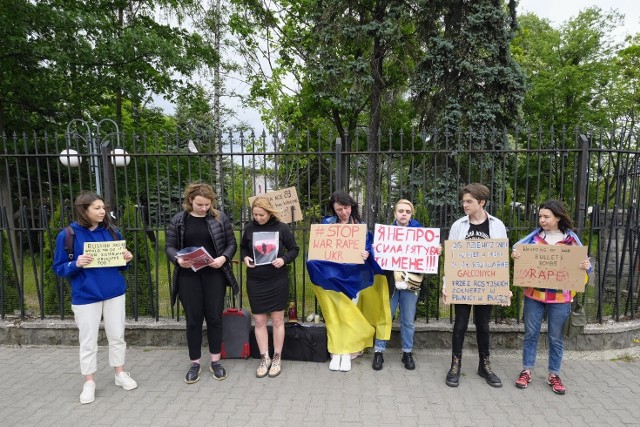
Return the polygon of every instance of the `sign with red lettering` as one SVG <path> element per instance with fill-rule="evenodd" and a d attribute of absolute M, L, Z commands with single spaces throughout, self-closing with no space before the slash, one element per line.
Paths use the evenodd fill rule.
<path fill-rule="evenodd" d="M 471 239 L 467 240 L 445 240 L 445 283 L 449 301 L 453 304 L 486 305 L 510 305 L 509 273 L 510 267 L 509 259 L 510 249 L 508 239 Z"/>
<path fill-rule="evenodd" d="M 519 244 L 514 247 L 522 255 L 514 261 L 514 286 L 570 290 L 578 292 L 584 292 L 586 281 L 586 271 L 579 267 L 580 263 L 587 258 L 587 248 L 583 246 L 554 245 Z"/>
<path fill-rule="evenodd" d="M 376 261 L 384 270 L 401 271 L 406 271 L 418 273 L 437 274 L 439 256 L 437 252 L 440 242 L 440 228 L 407 227 L 375 224 L 373 247 Z"/>
<path fill-rule="evenodd" d="M 366 224 L 311 224 L 310 237 L 308 255 L 308 259 L 322 260 L 331 261 L 339 263 L 348 263 L 363 264 L 362 252 L 366 250 Z"/>

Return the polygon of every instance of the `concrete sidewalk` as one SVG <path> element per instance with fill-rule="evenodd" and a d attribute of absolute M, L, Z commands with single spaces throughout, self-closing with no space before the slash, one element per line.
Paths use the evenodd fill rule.
<path fill-rule="evenodd" d="M 461 385 L 457 388 L 446 387 L 444 380 L 450 361 L 448 352 L 443 350 L 420 350 L 415 353 L 417 370 L 407 371 L 400 362 L 400 350 L 386 351 L 384 370 L 375 372 L 371 368 L 372 354 L 365 354 L 354 361 L 352 370 L 346 373 L 329 371 L 327 363 L 284 361 L 282 374 L 276 378 L 256 379 L 257 359 L 223 361 L 229 378 L 216 382 L 205 368 L 198 383 L 187 385 L 183 381 L 188 365 L 187 349 L 170 348 L 130 348 L 127 353 L 127 368 L 140 387 L 128 392 L 114 385 L 113 370 L 108 366 L 107 347 L 100 347 L 95 403 L 85 405 L 78 403 L 83 381 L 80 374 L 77 347 L 4 347 L 0 348 L 0 424 L 8 426 L 49 426 L 78 425 L 167 426 L 231 425 L 236 426 L 325 426 L 426 425 L 443 426 L 640 425 L 640 348 L 603 352 L 570 352 L 566 354 L 561 377 L 568 391 L 564 396 L 555 395 L 546 383 L 547 353 L 539 355 L 532 382 L 526 390 L 516 389 L 514 381 L 521 368 L 520 353 L 512 350 L 497 350 L 492 357 L 493 367 L 504 383 L 503 388 L 491 388 L 476 374 L 477 356 L 471 348 L 463 358 Z"/>

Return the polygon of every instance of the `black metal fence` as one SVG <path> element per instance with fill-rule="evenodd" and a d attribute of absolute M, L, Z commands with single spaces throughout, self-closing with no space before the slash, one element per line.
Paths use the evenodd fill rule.
<path fill-rule="evenodd" d="M 239 238 L 249 217 L 248 198 L 256 193 L 296 186 L 304 219 L 291 225 L 303 251 L 291 269 L 291 300 L 296 302 L 300 317 L 318 311 L 305 268 L 309 226 L 328 213 L 326 202 L 333 189 L 344 188 L 358 200 L 368 223 L 391 223 L 393 203 L 400 198 L 412 199 L 416 207 L 415 217 L 425 226 L 441 228 L 446 237 L 449 225 L 462 214 L 457 191 L 468 182 L 484 182 L 493 192 L 487 210 L 505 221 L 512 243 L 537 225 L 537 205 L 549 198 L 561 199 L 570 208 L 583 243 L 587 245 L 595 268 L 586 292 L 578 297 L 585 301 L 590 322 L 635 317 L 640 299 L 638 285 L 640 164 L 637 146 L 638 129 L 621 129 L 605 132 L 571 130 L 455 131 L 390 132 L 377 135 L 381 151 L 368 152 L 365 132 L 338 138 L 330 133 L 289 132 L 274 135 L 234 132 L 216 137 L 205 133 L 185 132 L 135 135 L 119 131 L 115 123 L 107 119 L 99 123 L 73 122 L 59 135 L 25 133 L 3 136 L 0 156 L 0 220 L 1 240 L 0 316 L 69 316 L 68 285 L 51 274 L 51 256 L 56 234 L 72 220 L 72 200 L 80 190 L 96 190 L 103 195 L 136 258 L 127 274 L 129 315 L 135 317 L 176 317 L 180 314 L 169 303 L 171 268 L 164 255 L 164 234 L 170 216 L 181 209 L 183 187 L 190 181 L 201 180 L 212 183 L 218 194 L 218 206 L 230 215 Z M 419 300 L 419 316 L 427 320 L 451 316 L 450 309 L 439 302 L 440 276 L 428 276 Z M 520 319 L 521 291 L 515 287 L 512 307 L 494 309 L 496 319 Z M 373 189 L 366 186 L 367 170 L 375 170 L 378 178 Z M 238 299 L 229 294 L 229 304 L 248 304 L 242 292 Z M 240 263 L 233 264 L 238 279 L 244 284 L 244 272 Z"/>

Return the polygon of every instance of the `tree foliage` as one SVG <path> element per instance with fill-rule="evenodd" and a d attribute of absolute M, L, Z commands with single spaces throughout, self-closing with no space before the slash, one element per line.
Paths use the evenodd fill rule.
<path fill-rule="evenodd" d="M 620 75 L 612 60 L 618 47 L 611 39 L 612 30 L 622 17 L 616 12 L 604 13 L 598 8 L 587 8 L 565 23 L 558 29 L 553 28 L 548 21 L 531 14 L 520 17 L 520 29 L 513 43 L 514 54 L 521 65 L 527 78 L 527 94 L 523 107 L 523 121 L 527 126 L 536 127 L 542 125 L 546 128 L 552 127 L 560 128 L 565 125 L 575 126 L 585 129 L 612 125 L 610 111 L 613 92 Z"/>
<path fill-rule="evenodd" d="M 40 128 L 68 122 L 72 118 L 90 118 L 101 106 L 109 106 L 119 124 L 124 100 L 128 100 L 135 106 L 144 105 L 151 93 L 164 94 L 173 99 L 179 92 L 191 89 L 190 78 L 199 68 L 214 65 L 218 59 L 216 53 L 197 33 L 188 31 L 176 25 L 159 23 L 155 18 L 159 10 L 175 13 L 178 18 L 180 13 L 197 2 L 191 0 L 180 2 L 169 0 L 118 1 L 108 0 L 82 2 L 67 0 L 46 0 L 35 2 L 24 0 L 0 0 L 0 130 L 19 130 L 33 127 Z"/>

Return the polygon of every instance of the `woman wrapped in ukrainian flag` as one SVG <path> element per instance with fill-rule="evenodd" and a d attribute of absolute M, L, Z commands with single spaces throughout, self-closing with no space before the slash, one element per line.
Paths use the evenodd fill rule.
<path fill-rule="evenodd" d="M 307 260 L 307 267 L 316 297 L 320 304 L 326 325 L 328 337 L 328 350 L 332 355 L 329 369 L 333 371 L 350 371 L 352 361 L 364 348 L 373 346 L 373 339 L 389 340 L 392 323 L 390 310 L 387 280 L 381 268 L 374 259 L 372 245 L 373 236 L 368 232 L 367 236 L 366 249 L 361 253 L 365 264 L 346 264 L 320 260 Z M 362 223 L 357 204 L 348 193 L 337 191 L 330 196 L 329 207 L 333 215 L 323 219 L 322 224 L 358 224 Z"/>

